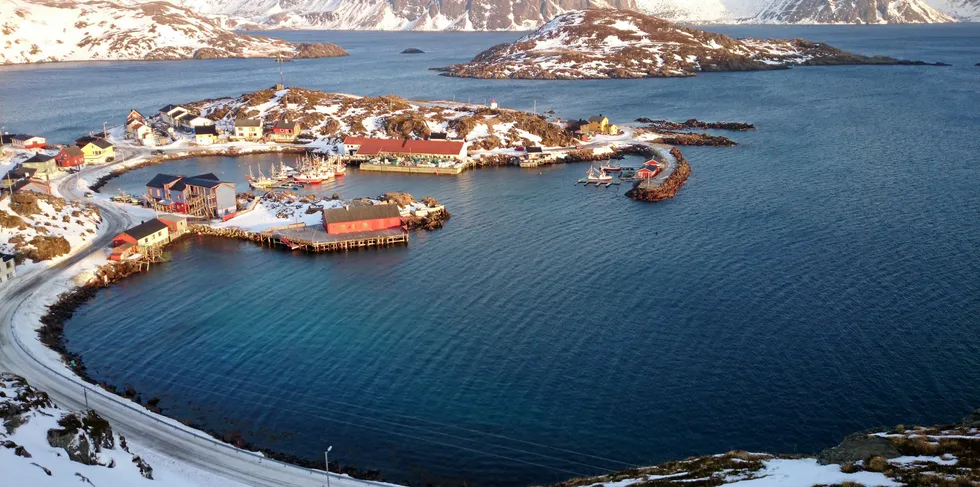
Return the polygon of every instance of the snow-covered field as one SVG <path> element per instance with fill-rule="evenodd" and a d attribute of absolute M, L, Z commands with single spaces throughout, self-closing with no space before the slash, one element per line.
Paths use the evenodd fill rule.
<path fill-rule="evenodd" d="M 64 237 L 71 249 L 81 248 L 91 241 L 96 235 L 101 219 L 97 210 L 78 203 L 70 203 L 56 197 L 37 196 L 27 192 L 26 197 L 37 200 L 30 204 L 21 205 L 8 196 L 0 200 L 0 252 L 8 253 L 27 252 L 31 249 L 36 249 L 35 236 Z M 29 272 L 38 266 L 56 263 L 68 255 L 64 254 L 49 260 L 34 262 L 28 259 L 25 263 L 17 267 L 18 274 Z"/>

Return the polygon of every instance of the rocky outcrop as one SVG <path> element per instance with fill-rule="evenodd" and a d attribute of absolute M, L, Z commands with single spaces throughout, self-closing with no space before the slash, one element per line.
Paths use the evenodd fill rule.
<path fill-rule="evenodd" d="M 683 122 L 676 122 L 660 119 L 656 120 L 644 117 L 635 119 L 636 122 L 647 124 L 645 128 L 657 131 L 675 131 L 693 129 L 710 129 L 734 131 L 741 131 L 754 130 L 756 127 L 752 124 L 737 122 L 706 122 L 695 119 L 690 119 Z"/>
<path fill-rule="evenodd" d="M 693 76 L 700 72 L 772 70 L 807 65 L 871 64 L 875 65 L 926 64 L 880 56 L 866 56 L 845 52 L 826 44 L 799 39 L 735 39 L 726 35 L 707 32 L 635 12 L 604 9 L 593 9 L 559 16 L 536 31 L 511 43 L 494 46 L 479 54 L 470 62 L 436 69 L 448 76 L 501 79 L 591 79 L 614 78 L 679 77 Z"/>
<path fill-rule="evenodd" d="M 633 187 L 625 195 L 631 198 L 637 200 L 653 202 L 660 201 L 674 197 L 681 188 L 686 182 L 691 172 L 690 166 L 679 149 L 673 147 L 670 152 L 677 162 L 677 166 L 674 170 L 663 183 L 656 187 L 646 187 L 646 182 L 641 180 L 636 182 Z"/>
<path fill-rule="evenodd" d="M 825 464 L 843 464 L 860 461 L 870 457 L 879 456 L 887 459 L 897 457 L 901 455 L 897 448 L 886 438 L 859 433 L 847 437 L 837 446 L 823 450 L 816 456 L 819 462 Z"/>
<path fill-rule="evenodd" d="M 672 134 L 666 134 L 659 137 L 655 142 L 671 145 L 686 146 L 734 146 L 738 144 L 734 141 L 722 136 L 717 136 L 704 133 L 676 133 Z"/>
<path fill-rule="evenodd" d="M 422 54 L 425 52 L 420 49 L 414 48 L 408 48 L 403 50 L 400 54 Z"/>

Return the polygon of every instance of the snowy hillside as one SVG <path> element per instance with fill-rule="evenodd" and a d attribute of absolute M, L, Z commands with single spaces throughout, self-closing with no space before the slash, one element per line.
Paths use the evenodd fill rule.
<path fill-rule="evenodd" d="M 638 78 L 649 77 L 692 76 L 701 71 L 743 71 L 776 69 L 801 65 L 870 64 L 911 64 L 907 62 L 883 57 L 868 57 L 844 52 L 825 44 L 796 39 L 790 40 L 768 39 L 737 39 L 676 24 L 663 19 L 634 12 L 603 9 L 592 9 L 559 16 L 538 30 L 510 44 L 497 45 L 479 54 L 470 62 L 439 69 L 451 76 L 485 78 L 560 79 Z"/>
<path fill-rule="evenodd" d="M 0 479 L 3 485 L 45 487 L 86 486 L 137 486 L 176 487 L 207 486 L 239 487 L 240 485 L 161 458 L 126 439 L 114 431 L 109 423 L 91 411 L 74 413 L 58 408 L 45 393 L 34 389 L 18 376 L 2 373 L 0 377 L 0 464 Z"/>
<path fill-rule="evenodd" d="M 831 24 L 875 24 L 898 23 L 932 23 L 955 22 L 955 19 L 931 7 L 921 0 L 847 0 L 843 1 L 829 0 L 773 0 L 748 22 L 755 23 Z"/>
<path fill-rule="evenodd" d="M 980 22 L 980 0 L 928 0 L 931 6 L 962 21 Z"/>
<path fill-rule="evenodd" d="M 24 0 L 0 0 L 0 64 L 93 60 L 216 58 L 239 57 L 273 57 L 279 52 L 298 57 L 324 57 L 347 54 L 341 48 L 327 44 L 293 44 L 282 40 L 238 34 L 223 28 L 214 20 L 195 13 L 189 9 L 162 2 L 144 3 L 129 7 L 107 1 L 67 2 L 50 3 Z"/>

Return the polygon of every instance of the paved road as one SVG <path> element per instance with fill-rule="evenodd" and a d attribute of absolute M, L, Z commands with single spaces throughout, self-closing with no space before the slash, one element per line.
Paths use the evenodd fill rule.
<path fill-rule="evenodd" d="M 187 428 L 173 420 L 150 413 L 138 405 L 83 382 L 63 366 L 52 367 L 36 359 L 27 349 L 26 342 L 36 340 L 36 336 L 24 336 L 13 328 L 13 319 L 48 280 L 58 277 L 61 272 L 110 244 L 113 236 L 133 224 L 135 219 L 118 207 L 99 199 L 86 200 L 99 206 L 103 221 L 99 235 L 90 245 L 56 265 L 16 279 L 0 290 L 0 370 L 13 372 L 24 377 L 36 388 L 46 391 L 59 406 L 72 410 L 84 409 L 86 403 L 112 424 L 115 429 L 141 446 L 211 473 L 249 485 L 264 487 L 282 486 L 293 487 L 322 487 L 327 481 L 323 471 L 307 469 L 270 460 L 216 441 L 204 433 Z M 77 187 L 77 177 L 72 176 L 62 179 L 58 186 L 59 192 L 67 199 L 77 200 L 85 198 Z M 383 485 L 331 474 L 331 484 L 340 487 Z M 122 148 L 117 164 L 148 153 L 142 149 Z M 85 169 L 78 175 L 83 177 L 106 166 Z"/>

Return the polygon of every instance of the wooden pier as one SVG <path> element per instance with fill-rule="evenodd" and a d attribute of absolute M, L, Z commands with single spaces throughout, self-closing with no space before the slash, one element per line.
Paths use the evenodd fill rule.
<path fill-rule="evenodd" d="M 234 228 L 221 229 L 197 224 L 190 230 L 199 234 L 246 240 L 274 247 L 307 252 L 328 252 L 345 251 L 364 248 L 407 245 L 409 241 L 409 233 L 401 228 L 364 232 L 331 235 L 326 233 L 321 225 L 293 225 L 257 232 Z"/>
<path fill-rule="evenodd" d="M 588 181 L 587 179 L 581 179 L 576 182 L 576 184 L 584 184 L 584 186 L 594 185 L 597 187 L 608 187 L 612 185 L 618 185 L 622 183 L 619 180 L 603 182 Z"/>

